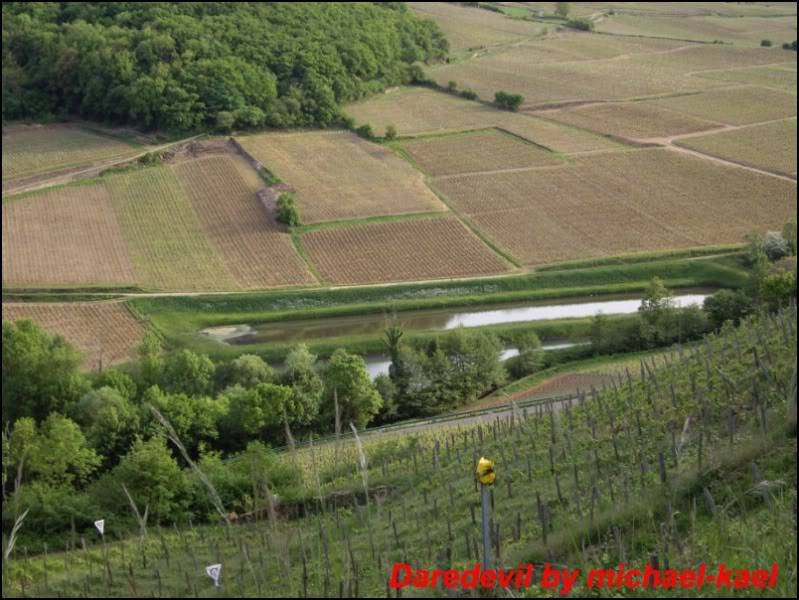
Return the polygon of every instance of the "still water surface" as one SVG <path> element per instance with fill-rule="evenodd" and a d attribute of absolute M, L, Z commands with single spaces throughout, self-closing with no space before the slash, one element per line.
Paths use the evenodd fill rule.
<path fill-rule="evenodd" d="M 567 318 L 591 317 L 599 313 L 610 315 L 631 314 L 637 312 L 641 301 L 640 297 L 621 296 L 607 297 L 601 301 L 530 302 L 492 307 L 476 307 L 410 311 L 398 313 L 397 319 L 405 330 L 442 331 L 455 329 L 461 326 L 469 328 L 482 326 Z M 205 329 L 200 333 L 230 344 L 243 345 L 259 343 L 298 342 L 345 336 L 370 335 L 380 335 L 385 327 L 387 319 L 386 315 L 378 313 L 364 315 L 303 320 L 212 328 Z M 693 293 L 673 297 L 679 306 L 702 303 L 708 293 Z"/>

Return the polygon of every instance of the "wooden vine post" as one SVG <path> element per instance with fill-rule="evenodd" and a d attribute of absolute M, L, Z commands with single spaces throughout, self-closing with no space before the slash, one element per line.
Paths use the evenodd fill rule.
<path fill-rule="evenodd" d="M 483 549 L 483 569 L 490 569 L 490 554 L 491 538 L 490 515 L 490 487 L 494 484 L 496 477 L 494 462 L 481 456 L 476 468 L 476 479 L 480 483 L 481 493 L 482 519 Z"/>

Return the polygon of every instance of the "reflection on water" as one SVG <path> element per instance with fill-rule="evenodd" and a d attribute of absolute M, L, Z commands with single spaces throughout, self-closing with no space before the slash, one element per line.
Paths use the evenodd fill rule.
<path fill-rule="evenodd" d="M 587 302 L 542 303 L 528 302 L 524 304 L 506 306 L 502 308 L 419 310 L 398 314 L 398 320 L 405 329 L 420 330 L 450 330 L 461 326 L 470 327 L 566 318 L 590 317 L 600 313 L 611 315 L 635 313 L 640 305 L 640 298 L 627 297 Z M 245 325 L 238 326 L 242 335 L 235 335 L 236 326 L 224 328 L 224 333 L 217 328 L 209 328 L 201 333 L 231 344 L 241 345 L 270 342 L 296 342 L 334 337 L 362 335 L 379 335 L 385 327 L 387 317 L 381 313 L 348 317 L 340 317 L 261 324 L 250 327 Z M 676 303 L 682 306 L 702 303 L 707 294 L 688 294 L 674 297 Z"/>

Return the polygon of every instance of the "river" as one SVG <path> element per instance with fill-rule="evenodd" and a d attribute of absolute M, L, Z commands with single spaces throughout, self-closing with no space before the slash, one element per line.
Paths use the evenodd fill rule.
<path fill-rule="evenodd" d="M 638 296 L 632 297 L 628 295 L 611 297 L 601 300 L 576 301 L 567 299 L 559 302 L 528 302 L 509 305 L 408 311 L 397 314 L 397 319 L 405 330 L 428 331 L 444 331 L 462 327 L 470 328 L 483 326 L 570 318 L 591 317 L 600 313 L 608 315 L 634 314 L 638 309 L 642 299 Z M 260 343 L 287 343 L 318 340 L 346 336 L 369 335 L 380 335 L 387 324 L 387 314 L 378 313 L 364 315 L 275 322 L 251 325 L 245 324 L 222 327 L 213 327 L 202 330 L 202 334 L 228 344 L 245 345 Z M 680 306 L 702 303 L 709 291 L 674 296 L 675 303 Z"/>

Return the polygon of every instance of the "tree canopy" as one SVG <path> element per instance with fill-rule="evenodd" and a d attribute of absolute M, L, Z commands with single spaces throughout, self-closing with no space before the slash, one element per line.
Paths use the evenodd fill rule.
<path fill-rule="evenodd" d="M 339 104 L 410 80 L 414 62 L 446 57 L 447 41 L 434 22 L 416 17 L 403 3 L 165 2 L 22 3 L 12 2 L 3 5 L 3 119 L 72 115 L 180 132 L 206 127 L 227 129 L 234 127 L 329 125 L 340 119 Z"/>

